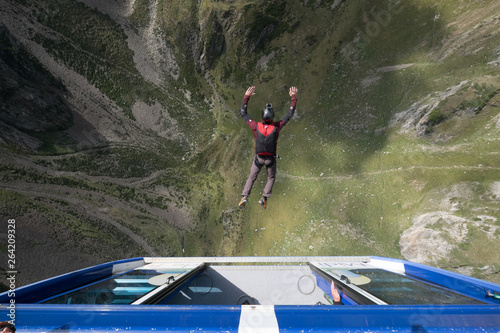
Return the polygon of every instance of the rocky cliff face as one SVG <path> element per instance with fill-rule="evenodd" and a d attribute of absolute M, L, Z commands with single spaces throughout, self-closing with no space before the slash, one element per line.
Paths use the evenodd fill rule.
<path fill-rule="evenodd" d="M 72 114 L 64 99 L 65 87 L 51 73 L 44 69 L 38 60 L 29 54 L 25 48 L 21 45 L 5 26 L 0 26 L 0 70 L 2 74 L 2 79 L 0 83 L 0 125 L 2 129 L 0 133 L 0 139 L 5 143 L 22 147 L 31 150 L 35 150 L 41 147 L 42 142 L 29 134 L 48 131 L 67 129 L 72 123 Z"/>

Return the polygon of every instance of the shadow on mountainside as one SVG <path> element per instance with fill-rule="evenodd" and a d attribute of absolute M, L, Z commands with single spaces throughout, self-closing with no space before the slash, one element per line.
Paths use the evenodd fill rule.
<path fill-rule="evenodd" d="M 2 129 L 0 136 L 1 140 L 5 143 L 30 150 L 38 150 L 44 143 L 32 134 L 41 133 L 48 131 L 60 131 L 68 128 L 73 122 L 72 114 L 64 99 L 65 88 L 62 83 L 44 68 L 37 59 L 32 56 L 16 39 L 5 26 L 0 25 L 0 66 L 2 74 L 2 79 L 0 83 L 0 125 Z"/>
<path fill-rule="evenodd" d="M 362 171 L 364 163 L 386 146 L 388 132 L 393 116 L 424 96 L 433 92 L 432 81 L 422 74 L 422 66 L 407 62 L 418 57 L 428 59 L 428 53 L 437 48 L 446 32 L 447 21 L 439 17 L 439 11 L 435 5 L 400 3 L 396 5 L 396 1 L 386 1 L 375 5 L 366 4 L 359 8 L 357 15 L 333 56 L 325 74 L 317 105 L 307 108 L 302 115 L 309 128 L 315 129 L 319 140 L 326 143 L 340 146 L 339 153 L 342 157 L 343 163 L 335 162 L 332 169 L 341 173 L 355 174 Z M 313 144 L 310 148 L 313 155 L 315 148 Z M 318 163 L 313 160 L 311 167 Z"/>

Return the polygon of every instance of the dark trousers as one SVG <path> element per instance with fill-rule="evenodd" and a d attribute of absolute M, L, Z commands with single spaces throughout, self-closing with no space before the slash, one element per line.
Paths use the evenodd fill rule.
<path fill-rule="evenodd" d="M 273 156 L 260 156 L 256 155 L 252 163 L 249 176 L 246 183 L 245 187 L 242 193 L 242 196 L 248 196 L 250 195 L 253 184 L 255 181 L 263 166 L 266 166 L 267 174 L 267 182 L 264 189 L 263 196 L 266 197 L 270 197 L 275 180 L 276 172 L 276 158 Z"/>

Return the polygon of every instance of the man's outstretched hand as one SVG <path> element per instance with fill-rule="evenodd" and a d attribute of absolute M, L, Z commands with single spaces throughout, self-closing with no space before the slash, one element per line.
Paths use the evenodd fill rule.
<path fill-rule="evenodd" d="M 249 87 L 246 91 L 245 95 L 247 96 L 251 96 L 255 95 L 256 86 L 255 88 L 255 86 L 250 86 L 252 87 Z"/>
<path fill-rule="evenodd" d="M 294 97 L 296 98 L 298 93 L 298 89 L 295 87 L 291 87 L 289 91 L 290 98 L 291 97 L 293 98 Z"/>

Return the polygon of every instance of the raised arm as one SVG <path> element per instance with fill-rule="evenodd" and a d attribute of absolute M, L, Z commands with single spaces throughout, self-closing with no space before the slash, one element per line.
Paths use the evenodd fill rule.
<path fill-rule="evenodd" d="M 298 89 L 295 87 L 291 87 L 289 91 L 289 94 L 291 98 L 291 104 L 288 113 L 282 118 L 282 122 L 283 121 L 286 123 L 293 117 L 295 110 L 297 102 Z"/>
<path fill-rule="evenodd" d="M 247 113 L 247 104 L 251 96 L 255 95 L 256 86 L 251 86 L 246 90 L 243 101 L 241 106 L 240 113 L 241 117 L 245 120 L 245 122 L 249 120 L 251 118 L 250 117 Z"/>

